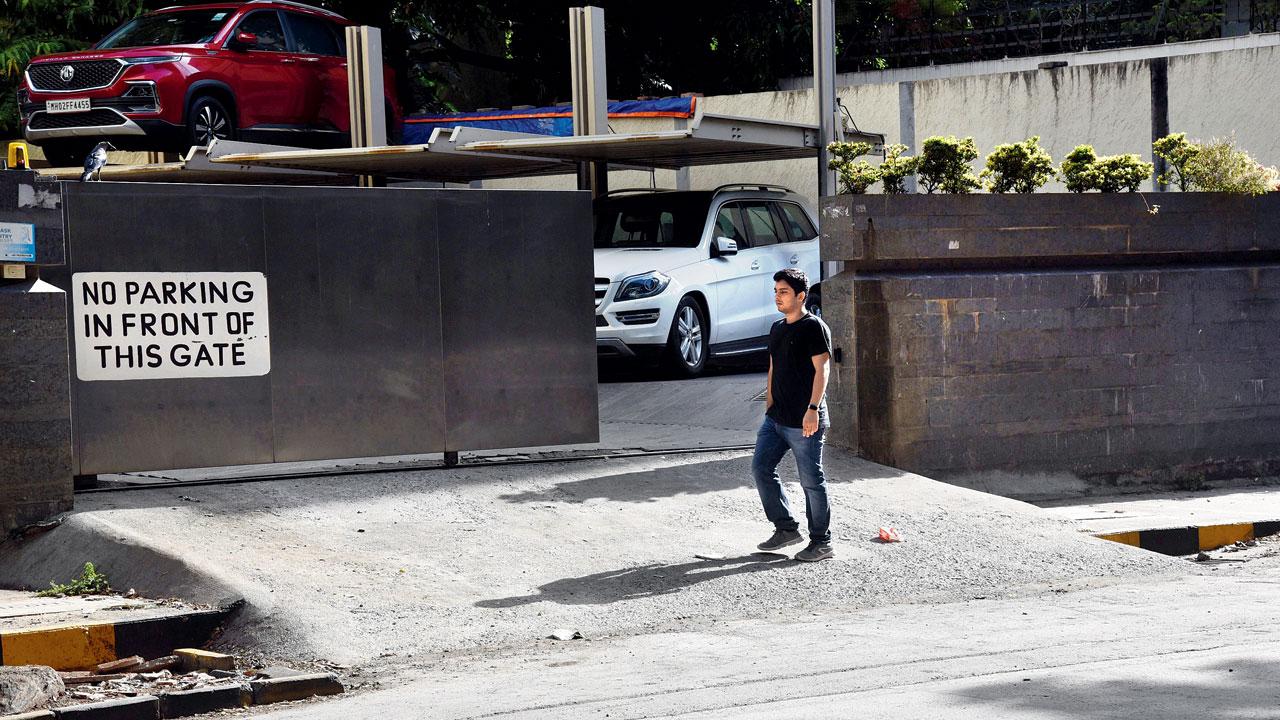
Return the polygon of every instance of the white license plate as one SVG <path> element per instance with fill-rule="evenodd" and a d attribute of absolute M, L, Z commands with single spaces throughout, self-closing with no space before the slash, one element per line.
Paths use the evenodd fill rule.
<path fill-rule="evenodd" d="M 65 113 L 88 111 L 91 109 L 91 103 L 89 98 L 77 98 L 73 99 L 50 100 L 45 103 L 45 111 L 50 114 Z"/>

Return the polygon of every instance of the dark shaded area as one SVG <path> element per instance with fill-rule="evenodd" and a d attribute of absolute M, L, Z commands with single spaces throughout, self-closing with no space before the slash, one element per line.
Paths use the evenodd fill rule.
<path fill-rule="evenodd" d="M 474 605 L 484 608 L 509 608 L 540 602 L 551 602 L 563 605 L 609 604 L 620 601 L 675 593 L 697 584 L 727 576 L 771 570 L 781 570 L 800 567 L 787 556 L 776 554 L 756 553 L 751 555 L 714 560 L 707 559 L 670 565 L 652 564 L 558 580 L 540 586 L 536 594 L 480 601 Z"/>
<path fill-rule="evenodd" d="M 1273 660 L 1244 659 L 1237 661 L 1215 661 L 1196 668 L 1197 678 L 1188 683 L 1180 672 L 1177 680 L 1162 681 L 1159 669 L 1152 667 L 1150 679 L 1110 679 L 1112 674 L 1107 666 L 1099 664 L 1097 677 L 1086 682 L 1071 678 L 1036 677 L 1043 671 L 1027 671 L 1027 681 L 1015 673 L 1006 681 L 951 692 L 957 703 L 967 703 L 990 709 L 991 717 L 1054 716 L 1076 720 L 1127 718 L 1275 718 L 1280 712 L 1280 688 L 1275 682 L 1280 664 Z M 1171 661 L 1183 666 L 1187 660 L 1179 658 Z"/>
<path fill-rule="evenodd" d="M 599 383 L 620 383 L 644 381 L 666 381 L 680 379 L 674 377 L 655 363 L 636 359 L 601 358 L 598 363 Z M 763 352 L 715 360 L 709 364 L 700 377 L 716 377 L 758 373 L 768 371 L 768 355 Z"/>

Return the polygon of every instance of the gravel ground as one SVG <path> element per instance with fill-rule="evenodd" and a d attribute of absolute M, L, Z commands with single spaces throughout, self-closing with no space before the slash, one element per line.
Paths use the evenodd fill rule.
<path fill-rule="evenodd" d="M 242 596 L 249 604 L 220 640 L 221 646 L 282 658 L 368 665 L 414 662 L 443 653 L 513 651 L 539 643 L 556 628 L 576 629 L 591 638 L 698 627 L 728 619 L 782 616 L 906 603 L 934 603 L 1066 591 L 1126 579 L 1194 572 L 1190 563 L 1079 535 L 1070 525 L 1030 505 L 947 485 L 828 451 L 837 559 L 813 565 L 751 552 L 770 532 L 749 479 L 749 453 L 737 452 L 536 465 L 451 469 L 78 496 L 76 513 L 60 528 L 20 545 L 0 546 L 0 585 L 40 585 L 90 559 L 119 586 L 155 597 L 179 596 L 198 603 Z M 904 542 L 885 545 L 872 540 L 881 525 L 898 528 Z M 804 505 L 795 483 L 788 488 L 799 514 Z M 784 463 L 784 477 L 794 481 L 794 468 Z"/>

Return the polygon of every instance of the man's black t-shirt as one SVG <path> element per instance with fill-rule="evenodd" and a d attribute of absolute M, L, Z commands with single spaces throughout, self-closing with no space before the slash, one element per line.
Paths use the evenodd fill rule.
<path fill-rule="evenodd" d="M 807 314 L 789 325 L 785 318 L 773 324 L 770 332 L 769 351 L 772 362 L 772 377 L 771 392 L 773 403 L 766 414 L 776 422 L 786 427 L 801 428 L 810 402 L 815 372 L 812 357 L 831 352 L 830 330 L 821 319 L 811 314 Z M 828 425 L 825 396 L 820 402 L 820 427 Z"/>

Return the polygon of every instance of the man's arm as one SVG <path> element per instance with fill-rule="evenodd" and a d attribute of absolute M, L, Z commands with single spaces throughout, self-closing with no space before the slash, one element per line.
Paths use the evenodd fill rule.
<path fill-rule="evenodd" d="M 773 366 L 772 357 L 770 357 L 767 379 L 766 392 L 766 411 L 771 408 L 773 403 L 772 392 L 772 384 Z"/>
<path fill-rule="evenodd" d="M 820 405 L 825 394 L 828 381 L 830 353 L 823 353 L 812 357 L 815 372 L 809 405 Z M 804 437 L 810 437 L 818 431 L 819 415 L 817 410 L 808 409 L 804 417 L 802 430 Z"/>

